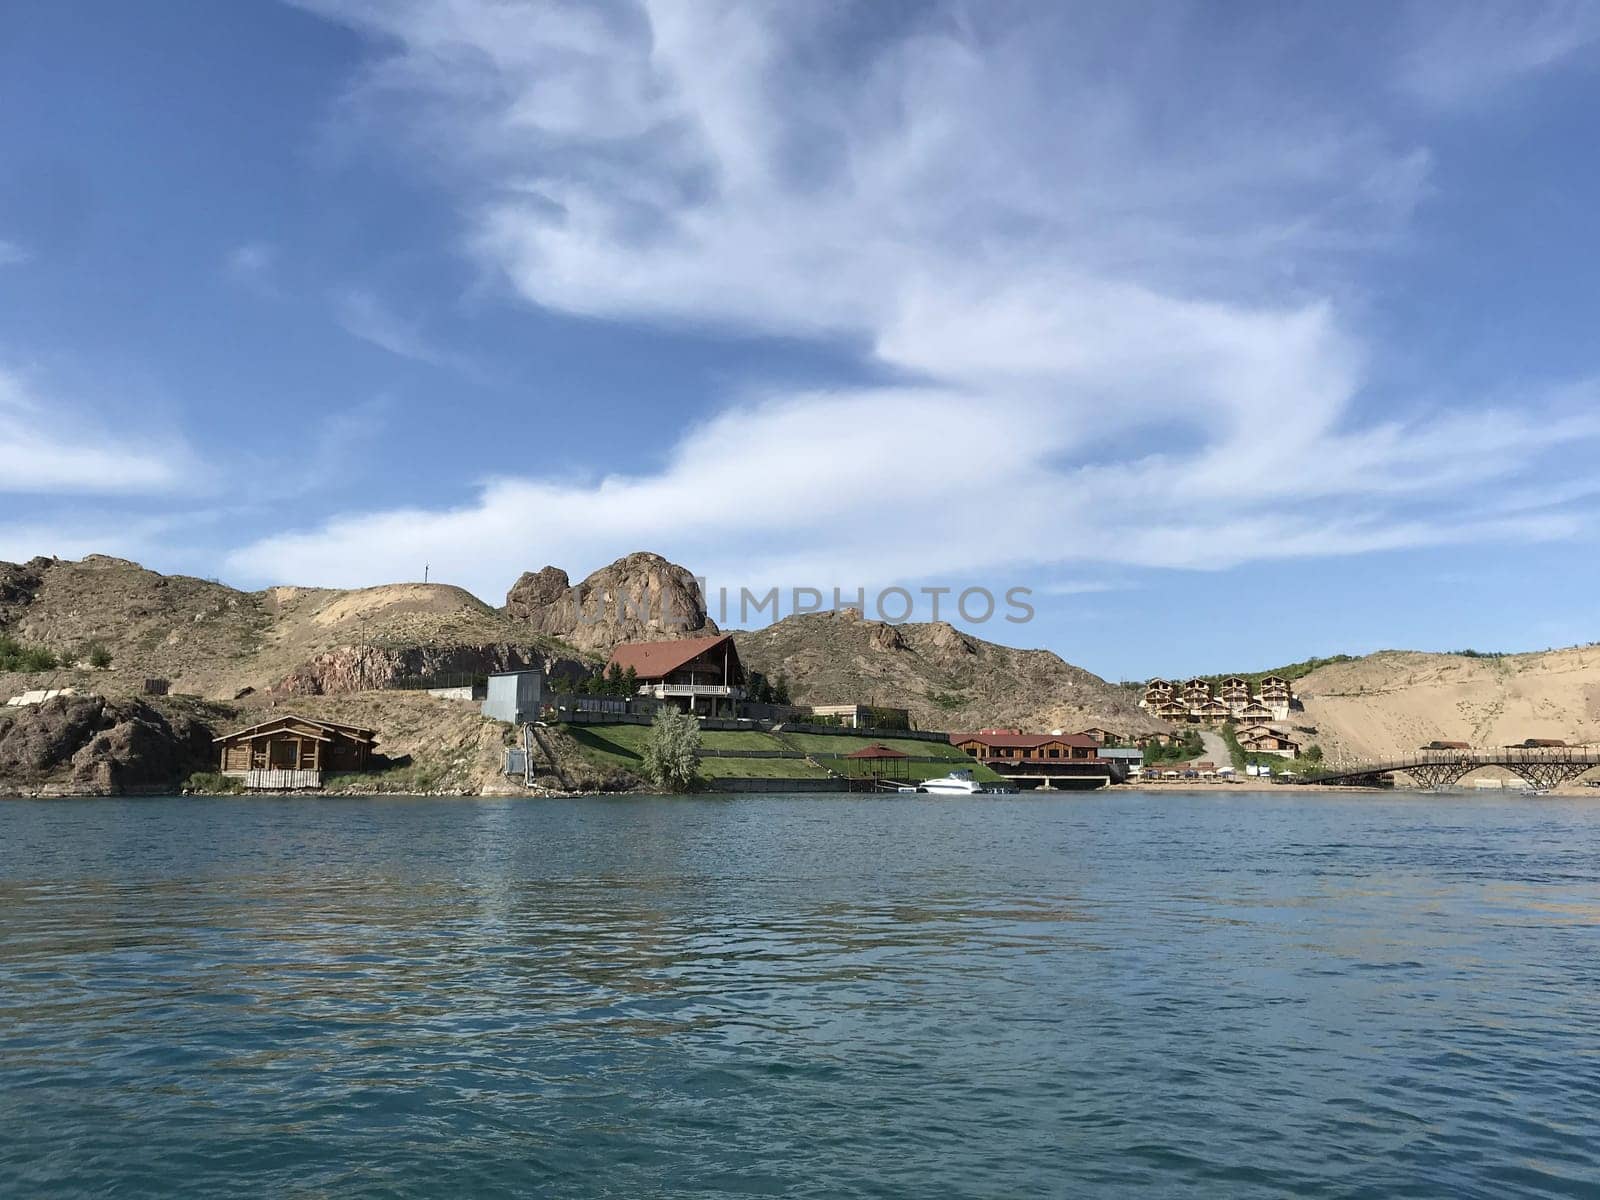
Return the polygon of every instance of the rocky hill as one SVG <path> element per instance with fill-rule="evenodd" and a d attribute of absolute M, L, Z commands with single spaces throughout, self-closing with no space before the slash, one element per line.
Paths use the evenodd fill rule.
<path fill-rule="evenodd" d="M 1518 655 L 1480 656 L 1387 651 L 1319 668 L 1295 683 L 1305 711 L 1295 714 L 1294 723 L 1315 730 L 1314 739 L 1332 762 L 1377 761 L 1407 754 L 1434 739 L 1467 741 L 1485 747 L 1507 745 L 1533 737 L 1580 743 L 1600 741 L 1600 647 L 1589 646 Z"/>
<path fill-rule="evenodd" d="M 854 609 L 789 617 L 763 630 L 737 634 L 740 653 L 747 668 L 787 680 L 796 703 L 877 703 L 909 707 L 920 728 L 969 729 L 988 726 L 1076 730 L 1097 725 L 1125 734 L 1167 728 L 1138 707 L 1136 696 L 1044 650 L 1019 650 L 978 639 L 942 622 L 894 625 L 863 619 Z"/>
<path fill-rule="evenodd" d="M 505 614 L 520 626 L 586 651 L 605 653 L 618 643 L 672 639 L 718 633 L 717 626 L 707 616 L 703 595 L 692 572 L 653 553 L 634 552 L 594 572 L 573 588 L 565 571 L 553 566 L 522 574 L 506 597 Z"/>
<path fill-rule="evenodd" d="M 0 630 L 24 643 L 80 660 L 78 668 L 18 677 L 0 675 L 0 689 L 75 686 L 110 695 L 134 694 L 145 677 L 165 678 L 177 692 L 227 700 L 248 693 L 311 694 L 382 686 L 398 677 L 490 670 L 533 662 L 556 672 L 586 670 L 584 655 L 555 639 L 532 631 L 459 588 L 438 584 L 398 584 L 355 590 L 279 587 L 246 593 L 212 581 L 158 574 L 126 560 L 91 555 L 80 562 L 39 558 L 24 564 L 0 564 Z M 92 645 L 101 645 L 111 654 L 111 669 L 97 672 L 82 665 Z"/>

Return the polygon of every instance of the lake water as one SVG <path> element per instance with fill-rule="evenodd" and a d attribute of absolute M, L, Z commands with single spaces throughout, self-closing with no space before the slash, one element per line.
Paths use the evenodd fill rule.
<path fill-rule="evenodd" d="M 1596 1196 L 1600 1191 L 1600 804 L 1565 800 L 1118 792 L 1068 797 L 496 800 L 127 800 L 0 803 L 0 1194 L 6 1197 L 821 1196 Z"/>

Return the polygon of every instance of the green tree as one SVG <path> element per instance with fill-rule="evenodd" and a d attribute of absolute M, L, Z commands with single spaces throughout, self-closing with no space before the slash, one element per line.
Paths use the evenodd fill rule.
<path fill-rule="evenodd" d="M 778 674 L 775 679 L 772 688 L 772 703 L 786 705 L 791 702 L 788 682 L 783 674 Z"/>
<path fill-rule="evenodd" d="M 612 696 L 620 696 L 625 695 L 625 684 L 622 669 L 618 663 L 612 662 L 605 674 L 603 693 Z"/>
<path fill-rule="evenodd" d="M 96 669 L 108 669 L 112 664 L 113 659 L 109 650 L 102 644 L 97 642 L 89 647 L 87 657 L 90 666 Z"/>
<path fill-rule="evenodd" d="M 629 666 L 623 674 L 623 690 L 621 694 L 626 697 L 636 696 L 638 692 L 638 672 L 633 666 Z"/>
<path fill-rule="evenodd" d="M 670 707 L 664 707 L 657 712 L 645 742 L 643 754 L 644 771 L 651 782 L 670 791 L 679 792 L 686 790 L 694 780 L 699 768 L 701 739 L 699 723 L 692 715 Z"/>

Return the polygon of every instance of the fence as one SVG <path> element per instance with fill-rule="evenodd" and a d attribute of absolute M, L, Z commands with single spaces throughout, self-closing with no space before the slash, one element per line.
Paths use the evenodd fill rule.
<path fill-rule="evenodd" d="M 244 784 L 247 790 L 262 790 L 283 791 L 313 789 L 320 789 L 322 785 L 322 776 L 319 770 L 274 769 L 253 769 L 245 772 Z"/>
<path fill-rule="evenodd" d="M 416 690 L 425 691 L 467 688 L 477 691 L 482 689 L 486 694 L 488 675 L 481 672 L 458 672 L 430 675 L 398 676 L 386 685 L 386 690 Z"/>

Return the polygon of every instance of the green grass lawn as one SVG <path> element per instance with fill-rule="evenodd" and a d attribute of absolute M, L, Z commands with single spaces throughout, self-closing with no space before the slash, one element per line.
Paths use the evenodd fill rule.
<path fill-rule="evenodd" d="M 842 756 L 876 743 L 916 757 L 934 757 L 957 762 L 970 759 L 965 752 L 945 741 L 927 741 L 909 738 L 873 738 L 848 734 L 785 733 L 774 735 L 793 749 L 819 755 Z"/>
<path fill-rule="evenodd" d="M 642 772 L 644 748 L 651 727 L 642 725 L 619 724 L 615 725 L 566 725 L 565 730 L 575 741 L 586 758 L 598 764 L 622 769 L 638 774 Z M 706 757 L 701 760 L 700 775 L 707 779 L 732 777 L 805 779 L 825 777 L 826 772 L 800 759 L 720 758 Z M 703 749 L 784 751 L 794 749 L 770 734 L 753 731 L 710 731 L 702 731 L 701 740 Z"/>
<path fill-rule="evenodd" d="M 739 778 L 817 779 L 829 777 L 827 771 L 802 759 L 745 759 L 701 758 L 699 774 L 704 779 Z"/>

